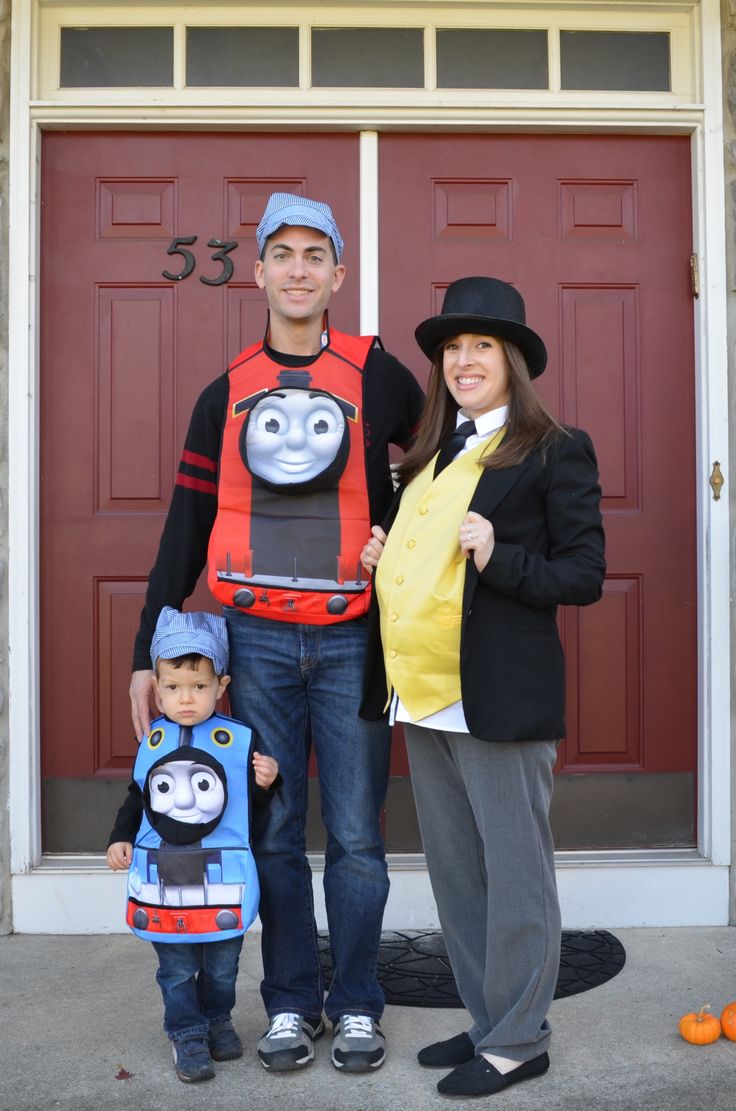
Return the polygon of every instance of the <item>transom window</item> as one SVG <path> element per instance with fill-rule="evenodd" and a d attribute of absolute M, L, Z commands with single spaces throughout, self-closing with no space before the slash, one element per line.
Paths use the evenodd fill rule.
<path fill-rule="evenodd" d="M 551 29 L 540 28 L 311 27 L 305 59 L 301 57 L 299 26 L 185 26 L 184 87 L 296 88 L 305 85 L 300 69 L 309 67 L 311 88 L 427 88 L 430 48 L 437 89 L 549 89 Z M 87 26 L 60 28 L 60 88 L 172 87 L 174 83 L 175 26 Z M 560 84 L 563 90 L 613 90 L 670 92 L 670 32 L 561 30 L 559 34 Z"/>
<path fill-rule="evenodd" d="M 31 0 L 38 15 L 30 100 L 38 105 L 143 106 L 155 115 L 175 105 L 247 110 L 251 116 L 288 124 L 294 114 L 314 109 L 351 122 L 379 106 L 395 118 L 406 108 L 463 109 L 471 113 L 501 105 L 515 112 L 561 104 L 588 111 L 592 106 L 683 108 L 702 104 L 704 76 L 692 47 L 701 32 L 700 0 L 571 0 L 311 0 L 310 5 L 293 0 L 214 0 L 197 4 L 166 0 Z"/>

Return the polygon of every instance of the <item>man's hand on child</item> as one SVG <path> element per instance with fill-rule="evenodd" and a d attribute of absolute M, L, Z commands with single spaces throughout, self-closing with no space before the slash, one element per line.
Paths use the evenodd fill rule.
<path fill-rule="evenodd" d="M 253 765 L 256 784 L 262 788 L 269 788 L 278 776 L 278 762 L 272 757 L 254 751 L 253 756 Z"/>
<path fill-rule="evenodd" d="M 139 743 L 150 730 L 151 716 L 150 699 L 153 689 L 154 671 L 143 669 L 133 672 L 129 689 L 132 721 L 136 737 Z"/>
<path fill-rule="evenodd" d="M 108 848 L 106 854 L 106 861 L 109 868 L 114 871 L 125 870 L 129 868 L 132 858 L 132 844 L 128 842 L 114 842 Z"/>

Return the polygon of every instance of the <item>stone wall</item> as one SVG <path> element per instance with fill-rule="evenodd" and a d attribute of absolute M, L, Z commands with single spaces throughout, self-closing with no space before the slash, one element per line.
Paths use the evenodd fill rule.
<path fill-rule="evenodd" d="M 726 232 L 728 307 L 729 397 L 730 454 L 732 459 L 736 458 L 736 401 L 733 388 L 736 359 L 736 0 L 721 0 L 724 96 L 724 147 L 726 203 Z M 733 800 L 736 800 L 736 753 L 733 746 L 733 739 L 736 734 L 736 683 L 732 677 L 732 725 L 731 729 L 732 747 L 732 846 L 731 859 L 736 861 L 736 817 Z M 730 474 L 725 474 L 724 495 L 730 499 L 732 530 L 736 521 L 736 499 L 734 495 L 733 466 Z M 736 925 L 736 877 L 732 866 L 730 922 Z M 736 615 L 732 604 L 731 613 L 731 643 L 736 645 Z M 734 559 L 736 552 L 736 532 L 732 532 L 730 565 L 735 566 Z"/>
<path fill-rule="evenodd" d="M 8 732 L 8 605 L 7 582 L 8 545 L 7 530 L 8 446 L 8 164 L 10 45 L 10 0 L 0 0 L 0 934 L 11 932 L 10 872 L 9 867 L 9 755 Z"/>

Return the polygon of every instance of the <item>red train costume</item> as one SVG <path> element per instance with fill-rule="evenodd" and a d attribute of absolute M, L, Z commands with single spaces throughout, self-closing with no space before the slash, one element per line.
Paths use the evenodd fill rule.
<path fill-rule="evenodd" d="M 229 367 L 229 399 L 223 432 L 218 485 L 218 509 L 208 551 L 210 589 L 220 602 L 277 620 L 321 624 L 350 619 L 368 611 L 368 580 L 361 569 L 360 552 L 370 529 L 363 413 L 363 373 L 369 353 L 380 342 L 374 337 L 352 337 L 330 329 L 330 342 L 313 366 L 292 370 L 274 361 L 260 342 L 242 352 Z"/>

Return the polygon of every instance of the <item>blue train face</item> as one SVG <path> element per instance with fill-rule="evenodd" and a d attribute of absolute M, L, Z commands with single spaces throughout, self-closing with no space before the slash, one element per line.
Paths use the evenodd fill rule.
<path fill-rule="evenodd" d="M 222 764 L 208 749 L 187 745 L 183 745 L 155 760 L 147 770 L 143 783 L 144 806 L 151 826 L 165 842 L 177 845 L 190 844 L 209 835 L 217 828 L 227 807 L 229 791 L 226 772 Z M 232 742 L 232 733 L 228 730 L 217 729 L 206 741 L 221 750 L 229 747 Z M 192 730 L 181 730 L 186 734 Z"/>

